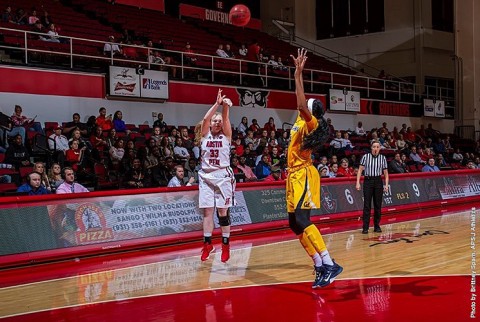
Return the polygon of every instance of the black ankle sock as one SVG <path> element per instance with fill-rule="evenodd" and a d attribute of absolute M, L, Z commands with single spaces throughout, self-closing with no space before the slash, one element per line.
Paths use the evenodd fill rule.
<path fill-rule="evenodd" d="M 211 236 L 204 236 L 204 243 L 212 244 L 211 243 Z"/>
<path fill-rule="evenodd" d="M 230 244 L 229 243 L 229 237 L 222 237 L 222 243 L 226 245 Z"/>

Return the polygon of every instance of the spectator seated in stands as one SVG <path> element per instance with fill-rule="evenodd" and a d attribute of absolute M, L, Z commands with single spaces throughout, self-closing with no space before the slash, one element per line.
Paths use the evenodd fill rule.
<path fill-rule="evenodd" d="M 329 118 L 327 118 L 327 122 L 329 129 L 329 136 L 331 139 L 335 138 L 336 132 L 334 127 L 332 123 L 332 120 Z"/>
<path fill-rule="evenodd" d="M 417 165 L 424 164 L 425 164 L 425 162 L 417 152 L 417 148 L 416 146 L 412 146 L 410 150 L 411 150 L 409 157 L 412 163 Z"/>
<path fill-rule="evenodd" d="M 322 169 L 325 169 L 325 173 L 328 178 L 329 173 L 328 158 L 325 156 L 321 156 L 320 158 L 320 162 L 317 167 L 317 169 L 320 173 Z"/>
<path fill-rule="evenodd" d="M 238 51 L 240 56 L 239 58 L 242 59 L 246 59 L 247 53 L 248 53 L 248 49 L 247 49 L 245 44 L 242 44 Z"/>
<path fill-rule="evenodd" d="M 363 124 L 360 120 L 357 124 L 357 126 L 354 132 L 355 135 L 360 136 L 366 136 L 367 133 L 366 132 L 363 127 Z"/>
<path fill-rule="evenodd" d="M 15 127 L 23 127 L 28 131 L 34 131 L 37 133 L 45 134 L 39 122 L 35 122 L 36 115 L 34 118 L 27 118 L 26 116 L 22 115 L 22 107 L 19 105 L 15 105 L 15 111 L 11 118 L 13 122 Z"/>
<path fill-rule="evenodd" d="M 21 25 L 27 25 L 28 23 L 28 18 L 27 14 L 24 10 L 23 8 L 18 8 L 16 11 L 15 15 L 14 20 L 15 23 Z"/>
<path fill-rule="evenodd" d="M 12 119 L 7 115 L 3 113 L 0 108 L 0 139 L 2 143 L 0 148 L 0 152 L 5 152 L 5 150 L 9 145 L 8 137 L 14 137 L 19 134 L 22 138 L 22 142 L 24 145 L 25 141 L 26 132 L 24 127 L 14 127 L 14 123 Z"/>
<path fill-rule="evenodd" d="M 87 138 L 88 136 L 88 132 L 87 125 L 84 123 L 80 122 L 80 114 L 75 112 L 72 116 L 72 121 L 65 124 L 63 128 L 62 132 L 67 138 L 71 138 L 74 130 L 79 129 L 82 137 Z"/>
<path fill-rule="evenodd" d="M 231 49 L 231 48 L 230 44 L 226 44 L 224 50 L 226 54 L 227 54 L 229 58 L 235 58 L 235 54 L 234 53 Z"/>
<path fill-rule="evenodd" d="M 8 147 L 6 151 L 5 158 L 5 163 L 11 164 L 16 167 L 17 172 L 21 166 L 31 166 L 29 152 L 22 142 L 23 138 L 19 135 L 16 135 L 14 138 L 13 144 Z"/>
<path fill-rule="evenodd" d="M 110 131 L 113 127 L 112 116 L 110 113 L 107 117 L 106 112 L 107 114 L 106 109 L 105 107 L 101 107 L 99 110 L 99 116 L 97 116 L 96 121 L 97 126 L 99 126 L 101 127 L 103 131 Z"/>
<path fill-rule="evenodd" d="M 255 181 L 258 179 L 252 170 L 252 169 L 247 163 L 247 159 L 245 155 L 243 155 L 238 159 L 239 163 L 237 165 L 238 168 L 243 172 L 245 176 L 245 180 L 248 182 L 249 181 Z"/>
<path fill-rule="evenodd" d="M 41 183 L 41 174 L 37 172 L 33 172 L 27 175 L 27 182 L 20 186 L 17 190 L 18 194 L 19 193 L 30 195 L 44 195 L 49 194 L 49 192 Z"/>
<path fill-rule="evenodd" d="M 275 57 L 276 56 L 272 54 L 269 59 L 267 63 L 270 68 L 274 70 L 277 70 L 279 66 L 277 61 Z"/>
<path fill-rule="evenodd" d="M 331 163 L 330 166 L 329 172 L 329 176 L 330 178 L 334 178 L 337 177 L 338 172 L 339 168 L 338 163 Z"/>
<path fill-rule="evenodd" d="M 41 34 L 37 34 L 33 35 L 33 39 L 45 41 L 47 41 L 46 32 L 46 31 L 44 28 L 44 27 L 40 21 L 38 21 L 33 25 L 32 30 L 32 32 L 39 33 Z"/>
<path fill-rule="evenodd" d="M 425 130 L 426 134 L 427 137 L 432 138 L 432 140 L 440 136 L 441 134 L 441 132 L 437 130 L 433 129 L 433 127 L 431 123 L 430 122 L 427 126 L 427 129 Z"/>
<path fill-rule="evenodd" d="M 256 177 L 259 179 L 263 179 L 270 175 L 271 171 L 269 159 L 269 156 L 267 155 L 262 155 L 261 159 L 256 166 L 255 171 Z"/>
<path fill-rule="evenodd" d="M 436 156 L 436 165 L 440 168 L 444 168 L 451 167 L 447 163 L 445 159 L 441 153 L 438 153 Z"/>
<path fill-rule="evenodd" d="M 15 19 L 11 11 L 11 6 L 7 6 L 2 14 L 2 19 L 1 21 L 3 22 L 16 23 L 15 20 Z"/>
<path fill-rule="evenodd" d="M 200 170 L 200 166 L 197 161 L 193 158 L 191 158 L 185 163 L 184 167 L 185 175 L 186 179 L 184 181 L 188 179 L 189 178 L 193 177 L 194 179 L 193 183 L 198 183 L 198 171 Z"/>
<path fill-rule="evenodd" d="M 35 162 L 33 166 L 33 167 L 32 171 L 40 173 L 41 177 L 41 185 L 46 188 L 50 193 L 52 190 L 45 167 L 45 164 L 42 162 Z"/>
<path fill-rule="evenodd" d="M 112 35 L 108 37 L 109 42 L 105 43 L 104 46 L 103 51 L 105 56 L 107 56 L 111 57 L 112 55 L 115 56 L 119 56 L 123 55 L 122 49 L 121 49 L 117 43 L 113 43 L 115 42 L 115 37 Z"/>
<path fill-rule="evenodd" d="M 469 159 L 466 165 L 466 168 L 469 169 L 478 169 L 478 167 L 475 163 L 474 161 L 470 160 Z"/>
<path fill-rule="evenodd" d="M 436 140 L 436 142 L 432 144 L 433 149 L 435 153 L 436 154 L 446 154 L 447 152 L 447 150 L 443 141 L 439 136 Z"/>
<path fill-rule="evenodd" d="M 54 24 L 52 22 L 48 28 L 47 36 L 48 35 L 45 39 L 42 39 L 42 40 L 50 42 L 59 43 L 63 42 L 64 43 L 68 43 L 68 39 L 66 38 L 59 38 L 59 35 Z"/>
<path fill-rule="evenodd" d="M 59 164 L 63 166 L 65 159 L 65 153 L 69 148 L 68 140 L 62 133 L 62 126 L 58 126 L 54 129 L 54 133 L 49 136 L 49 138 L 48 142 L 49 148 L 53 153 L 53 157 Z"/>
<path fill-rule="evenodd" d="M 271 173 L 266 177 L 264 179 L 265 182 L 281 181 L 282 180 L 281 175 L 281 168 L 279 167 L 272 166 L 271 171 Z"/>
<path fill-rule="evenodd" d="M 120 138 L 114 144 L 110 149 L 109 151 L 110 161 L 114 170 L 121 170 L 120 168 L 122 159 L 123 159 L 125 153 L 124 148 L 124 140 Z"/>
<path fill-rule="evenodd" d="M 252 123 L 249 128 L 253 133 L 255 135 L 260 133 L 261 129 L 258 123 L 257 119 L 252 119 Z"/>
<path fill-rule="evenodd" d="M 154 186 L 160 186 L 165 187 L 169 184 L 168 183 L 172 177 L 172 173 L 171 172 L 167 167 L 167 159 L 170 159 L 169 163 L 173 163 L 173 157 L 168 157 L 166 158 L 162 156 L 159 158 L 159 162 L 158 167 L 155 167 L 153 172 L 152 170 L 152 178 Z"/>
<path fill-rule="evenodd" d="M 463 161 L 463 156 L 459 148 L 458 147 L 454 153 L 453 152 L 452 158 L 454 161 L 461 162 Z"/>
<path fill-rule="evenodd" d="M 237 132 L 243 136 L 244 139 L 247 135 L 248 125 L 248 121 L 247 117 L 243 116 L 240 123 L 239 124 L 237 128 Z"/>
<path fill-rule="evenodd" d="M 397 141 L 396 139 L 396 144 L 397 150 L 402 151 L 404 151 L 407 147 L 406 141 L 404 140 L 403 135 L 404 134 L 399 134 L 398 137 Z"/>
<path fill-rule="evenodd" d="M 33 25 L 37 22 L 40 22 L 41 23 L 40 19 L 37 16 L 37 11 L 34 9 L 33 9 L 31 14 L 28 18 L 28 23 L 29 25 Z"/>
<path fill-rule="evenodd" d="M 46 11 L 45 10 L 43 14 L 40 18 L 40 20 L 43 26 L 45 27 L 49 27 L 53 22 L 53 21 L 50 16 L 48 12 Z"/>
<path fill-rule="evenodd" d="M 60 184 L 56 190 L 56 194 L 81 193 L 88 192 L 90 191 L 87 188 L 80 184 L 76 182 L 75 181 L 75 173 L 73 169 L 69 167 L 66 167 L 62 169 L 62 174 L 64 181 L 64 182 Z"/>
<path fill-rule="evenodd" d="M 263 130 L 266 130 L 268 134 L 269 133 L 272 131 L 276 131 L 276 127 L 275 122 L 273 117 L 270 117 L 267 123 L 264 124 Z"/>
<path fill-rule="evenodd" d="M 229 58 L 228 54 L 224 51 L 223 46 L 222 44 L 219 44 L 217 49 L 215 53 L 218 56 L 224 58 Z"/>
<path fill-rule="evenodd" d="M 333 154 L 340 154 L 344 151 L 343 144 L 343 138 L 341 137 L 342 133 L 339 131 L 337 131 L 336 134 L 335 138 L 331 140 L 329 144 L 330 146 L 330 153 Z"/>
<path fill-rule="evenodd" d="M 158 145 L 156 144 L 155 144 L 148 149 L 148 153 L 147 155 L 144 159 L 144 165 L 143 167 L 146 172 L 151 174 L 156 167 L 158 166 L 159 162 L 159 158 L 161 157 L 160 153 L 160 149 Z"/>
<path fill-rule="evenodd" d="M 342 149 L 345 151 L 353 151 L 354 147 L 352 143 L 349 138 L 349 133 L 347 132 L 346 131 L 343 135 L 342 145 Z"/>
<path fill-rule="evenodd" d="M 286 71 L 288 70 L 288 67 L 284 65 L 284 64 L 281 57 L 279 56 L 277 59 L 277 70 Z"/>
<path fill-rule="evenodd" d="M 320 164 L 318 168 L 319 173 L 321 178 L 329 178 L 329 177 L 328 170 L 329 172 L 328 166 L 323 166 L 325 165 Z"/>
<path fill-rule="evenodd" d="M 116 111 L 114 114 L 113 121 L 113 125 L 116 131 L 117 132 L 124 133 L 127 135 L 128 135 L 132 132 L 126 127 L 126 125 L 122 118 L 123 118 L 123 115 L 121 111 Z"/>
<path fill-rule="evenodd" d="M 187 42 L 184 49 L 184 61 L 185 65 L 190 66 L 196 66 L 197 59 L 195 51 L 191 48 L 191 46 L 189 42 Z"/>
<path fill-rule="evenodd" d="M 190 152 L 192 151 L 194 144 L 192 140 L 189 135 L 188 130 L 187 128 L 182 128 L 180 132 L 181 133 L 182 145 L 184 147 Z"/>
<path fill-rule="evenodd" d="M 166 122 L 164 121 L 164 117 L 163 113 L 160 113 L 160 111 L 157 115 L 157 120 L 153 123 L 153 127 L 159 127 L 161 131 L 162 134 L 167 133 L 168 126 Z"/>
<path fill-rule="evenodd" d="M 195 179 L 194 177 L 190 177 L 186 183 L 184 182 L 185 174 L 184 168 L 183 165 L 176 165 L 174 169 L 174 175 L 170 180 L 168 184 L 168 187 L 173 187 L 190 186 L 194 183 Z"/>
<path fill-rule="evenodd" d="M 389 173 L 393 174 L 398 173 L 408 173 L 407 166 L 403 161 L 400 153 L 395 153 L 394 159 L 391 160 L 388 165 L 388 169 Z"/>
<path fill-rule="evenodd" d="M 338 167 L 337 176 L 338 177 L 354 177 L 356 176 L 355 171 L 352 167 L 349 166 L 349 162 L 347 158 L 342 158 L 340 162 L 340 167 Z"/>
<path fill-rule="evenodd" d="M 82 168 L 82 164 L 84 160 L 84 152 L 87 148 L 88 147 L 84 146 L 81 148 L 79 148 L 79 141 L 75 139 L 74 139 L 69 142 L 69 148 L 65 153 L 66 157 L 65 157 L 67 162 L 68 161 L 72 169 L 76 172 L 78 172 L 78 170 Z"/>
<path fill-rule="evenodd" d="M 60 184 L 64 182 L 62 175 L 62 170 L 61 166 L 57 163 L 53 163 L 50 168 L 48 172 L 48 177 L 52 193 L 55 193 Z"/>
<path fill-rule="evenodd" d="M 148 186 L 145 172 L 142 166 L 141 160 L 137 158 L 136 157 L 133 161 L 132 168 L 128 170 L 124 178 L 124 181 L 126 185 L 126 188 L 133 188 L 137 189 L 146 187 Z"/>
<path fill-rule="evenodd" d="M 423 166 L 422 171 L 423 172 L 439 172 L 440 170 L 436 164 L 435 166 L 435 161 L 434 157 L 430 157 L 427 164 Z"/>
<path fill-rule="evenodd" d="M 176 143 L 174 149 L 174 156 L 177 163 L 181 163 L 182 164 L 187 161 L 190 157 L 190 153 L 189 153 L 187 148 L 183 146 L 183 141 L 181 137 L 179 137 L 176 139 Z"/>

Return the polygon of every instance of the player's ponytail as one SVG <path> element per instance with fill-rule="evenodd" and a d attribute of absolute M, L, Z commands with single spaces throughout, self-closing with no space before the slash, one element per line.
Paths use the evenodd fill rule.
<path fill-rule="evenodd" d="M 328 139 L 329 135 L 329 127 L 327 121 L 322 117 L 318 119 L 318 125 L 316 129 L 305 137 L 302 143 L 302 150 L 311 150 L 314 152 L 320 149 Z"/>
<path fill-rule="evenodd" d="M 311 114 L 318 119 L 318 125 L 316 129 L 304 138 L 302 145 L 302 150 L 311 150 L 314 152 L 321 148 L 327 140 L 329 136 L 329 127 L 327 122 L 323 116 L 325 112 L 325 110 L 321 101 L 316 99 L 308 99 L 307 102 L 307 106 Z"/>

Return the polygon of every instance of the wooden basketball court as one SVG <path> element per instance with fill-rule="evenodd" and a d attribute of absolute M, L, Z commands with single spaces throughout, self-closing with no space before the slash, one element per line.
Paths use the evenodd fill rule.
<path fill-rule="evenodd" d="M 469 208 L 459 212 L 432 213 L 430 217 L 419 215 L 407 221 L 385 217 L 382 222 L 383 233 L 360 234 L 359 223 L 337 227 L 335 231 L 322 231 L 329 251 L 344 270 L 334 283 L 323 289 L 311 289 L 313 265 L 296 238 L 288 231 L 280 231 L 249 237 L 232 237 L 232 256 L 228 264 L 220 263 L 220 252 L 216 253 L 206 262 L 200 262 L 200 244 L 166 249 L 155 249 L 0 271 L 0 317 L 8 321 L 280 321 L 470 321 L 473 310 L 476 278 L 473 274 L 477 242 L 471 238 L 476 230 L 480 231 L 478 218 Z M 221 243 L 217 237 L 216 244 L 218 251 Z"/>

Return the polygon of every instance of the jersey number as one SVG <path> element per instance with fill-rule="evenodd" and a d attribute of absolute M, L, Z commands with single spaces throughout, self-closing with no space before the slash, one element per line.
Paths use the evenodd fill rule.
<path fill-rule="evenodd" d="M 218 158 L 219 154 L 219 150 L 217 149 L 210 149 L 210 157 L 213 158 Z"/>

